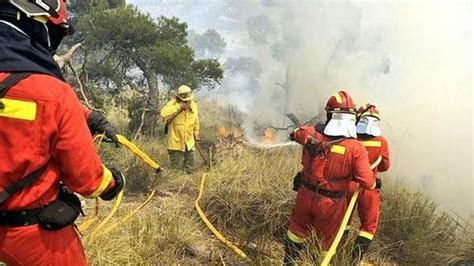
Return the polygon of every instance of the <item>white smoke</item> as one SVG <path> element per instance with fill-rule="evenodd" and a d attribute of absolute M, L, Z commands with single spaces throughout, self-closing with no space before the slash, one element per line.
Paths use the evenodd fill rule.
<path fill-rule="evenodd" d="M 349 91 L 360 105 L 369 102 L 379 106 L 385 123 L 384 130 L 392 146 L 393 167 L 387 176 L 404 178 L 411 184 L 432 194 L 445 208 L 465 216 L 474 211 L 472 153 L 472 63 L 472 4 L 467 2 L 458 3 L 454 2 L 342 3 L 325 2 L 321 3 L 305 2 L 286 6 L 292 17 L 305 18 L 303 23 L 295 20 L 296 25 L 291 25 L 292 21 L 287 22 L 286 28 L 293 30 L 297 28 L 300 45 L 297 51 L 290 56 L 286 63 L 289 71 L 289 81 L 292 95 L 288 98 L 290 109 L 301 115 L 319 113 L 330 95 L 340 89 Z M 266 110 L 266 117 L 281 116 L 281 106 L 273 106 L 273 116 L 269 115 L 268 107 L 273 105 L 255 106 L 256 114 Z M 275 87 L 264 87 L 263 102 L 275 91 Z"/>
<path fill-rule="evenodd" d="M 260 62 L 263 72 L 258 79 L 260 87 L 255 93 L 240 92 L 245 82 L 233 81 L 234 92 L 224 96 L 230 103 L 239 106 L 249 114 L 245 123 L 250 136 L 258 136 L 259 132 L 252 132 L 255 124 L 281 126 L 291 124 L 284 116 L 285 111 L 293 111 L 303 120 L 310 118 L 321 112 L 328 97 L 337 91 L 343 89 L 348 91 L 360 105 L 369 102 L 379 106 L 384 122 L 384 132 L 391 144 L 393 167 L 386 178 L 402 178 L 419 189 L 423 189 L 435 196 L 445 209 L 454 211 L 463 216 L 474 213 L 473 141 L 472 52 L 472 3 L 468 1 L 395 1 L 371 2 L 311 1 L 276 1 L 266 0 L 264 6 L 255 1 L 212 2 L 210 6 L 205 3 L 194 4 L 194 10 L 180 9 L 173 13 L 186 21 L 199 22 L 194 25 L 190 22 L 190 28 L 214 28 L 233 41 L 228 48 L 238 47 L 238 50 L 228 50 L 226 56 L 252 56 Z M 264 14 L 271 19 L 280 35 L 271 37 L 276 39 L 281 35 L 292 36 L 297 43 L 283 60 L 278 61 L 272 57 L 271 42 L 267 46 L 256 45 L 249 39 L 245 25 L 248 17 Z M 287 93 L 275 83 L 283 84 L 287 81 L 291 90 Z M 145 1 L 149 12 L 153 1 Z"/>

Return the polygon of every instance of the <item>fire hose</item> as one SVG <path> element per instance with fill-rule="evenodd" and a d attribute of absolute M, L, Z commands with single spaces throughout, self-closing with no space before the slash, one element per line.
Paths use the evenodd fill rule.
<path fill-rule="evenodd" d="M 93 241 L 97 236 L 105 234 L 113 230 L 124 223 L 138 212 L 151 201 L 156 191 L 157 190 L 153 189 L 147 199 L 139 206 L 119 221 L 109 226 L 108 226 L 106 230 L 99 230 L 107 223 L 108 223 L 119 208 L 122 202 L 123 198 L 123 190 L 120 192 L 115 201 L 112 209 L 106 217 L 95 227 L 93 231 L 84 238 L 85 241 L 89 240 Z M 145 153 L 141 150 L 134 144 L 122 135 L 116 135 L 119 142 L 121 144 L 128 148 L 131 152 L 137 156 L 152 168 L 156 170 L 156 172 L 160 172 L 161 167 Z M 90 218 L 86 220 L 78 226 L 79 231 L 83 233 L 89 229 L 98 219 L 99 209 L 99 202 L 96 198 L 96 203 L 94 215 Z M 94 137 L 94 141 L 103 139 L 105 135 L 97 135 Z"/>
<path fill-rule="evenodd" d="M 206 225 L 216 237 L 228 247 L 236 253 L 236 254 L 245 259 L 248 259 L 247 255 L 233 243 L 229 241 L 213 226 L 204 213 L 199 205 L 199 201 L 201 198 L 203 194 L 205 182 L 206 176 L 207 178 L 207 173 L 204 173 L 201 179 L 200 188 L 199 194 L 196 200 L 194 205 L 199 215 Z"/>
<path fill-rule="evenodd" d="M 326 254 L 321 264 L 321 266 L 328 266 L 332 258 L 336 253 L 336 250 L 342 238 L 345 229 L 351 216 L 359 195 L 360 189 L 359 185 L 357 183 L 356 186 L 356 190 L 351 198 L 349 204 L 342 221 L 338 231 L 334 240 Z M 380 155 L 373 164 L 369 165 L 372 170 L 376 168 L 380 163 L 382 161 L 382 157 Z"/>

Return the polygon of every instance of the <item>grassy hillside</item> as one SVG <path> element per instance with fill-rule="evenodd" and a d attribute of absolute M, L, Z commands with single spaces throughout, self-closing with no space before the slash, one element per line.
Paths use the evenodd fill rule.
<path fill-rule="evenodd" d="M 145 265 L 170 264 L 279 264 L 282 258 L 282 241 L 296 194 L 291 189 L 292 176 L 300 169 L 300 148 L 296 146 L 268 150 L 246 147 L 238 153 L 230 151 L 220 153 L 218 161 L 209 172 L 201 206 L 215 226 L 231 241 L 235 243 L 249 255 L 250 261 L 242 260 L 215 238 L 200 219 L 193 205 L 198 193 L 200 178 L 206 168 L 202 166 L 196 174 L 190 175 L 170 171 L 159 177 L 123 148 L 117 149 L 103 143 L 101 150 L 102 155 L 108 163 L 125 170 L 128 180 L 124 204 L 117 214 L 118 218 L 123 217 L 140 204 L 154 187 L 159 191 L 156 197 L 140 212 L 125 224 L 106 235 L 85 242 L 87 255 L 92 265 Z M 474 264 L 474 234 L 466 228 L 466 224 L 438 210 L 435 204 L 430 198 L 403 185 L 385 180 L 382 196 L 383 200 L 383 210 L 380 230 L 365 261 L 376 264 L 425 265 L 432 264 Z M 163 140 L 141 139 L 137 144 L 160 162 L 168 162 Z M 334 260 L 334 264 L 343 265 L 348 263 L 344 254 L 349 253 L 350 245 L 345 245 Z M 102 206 L 101 216 L 105 215 L 110 206 Z M 87 209 L 91 212 L 95 204 L 90 200 Z"/>
<path fill-rule="evenodd" d="M 248 149 L 239 158 L 231 157 L 225 159 L 209 172 L 202 206 L 212 222 L 232 241 L 243 247 L 254 262 L 267 263 L 278 263 L 282 256 L 281 240 L 294 199 L 295 194 L 290 188 L 292 175 L 298 168 L 299 149 L 287 148 L 278 150 L 264 151 Z M 198 193 L 200 173 L 193 175 L 185 175 L 178 173 L 170 173 L 154 182 L 160 194 L 128 223 L 106 235 L 86 244 L 86 249 L 92 265 L 114 264 L 145 265 L 179 263 L 237 263 L 242 261 L 214 238 L 200 220 L 193 208 L 193 203 Z M 385 186 L 383 196 L 384 204 L 380 232 L 366 260 L 376 263 L 393 262 L 422 265 L 433 263 L 443 264 L 449 262 L 474 261 L 473 237 L 463 230 L 464 226 L 445 214 L 439 212 L 434 204 L 427 196 L 392 184 Z M 128 166 L 128 191 L 126 198 L 127 202 L 119 212 L 118 217 L 124 216 L 142 201 L 154 175 L 132 157 L 120 156 L 121 150 L 116 161 Z M 165 155 L 148 143 L 142 143 L 147 150 L 161 158 Z M 255 244 L 257 248 L 249 249 L 249 243 Z"/>

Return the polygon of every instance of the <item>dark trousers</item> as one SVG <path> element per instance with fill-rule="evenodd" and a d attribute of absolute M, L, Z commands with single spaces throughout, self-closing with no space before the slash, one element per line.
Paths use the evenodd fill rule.
<path fill-rule="evenodd" d="M 188 173 L 192 173 L 194 170 L 194 150 L 178 151 L 180 150 L 168 150 L 171 166 L 172 169 L 183 170 L 187 172 Z"/>

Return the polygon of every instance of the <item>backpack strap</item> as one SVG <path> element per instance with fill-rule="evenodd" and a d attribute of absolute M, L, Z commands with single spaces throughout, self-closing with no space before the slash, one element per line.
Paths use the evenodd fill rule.
<path fill-rule="evenodd" d="M 48 167 L 49 163 L 46 163 L 44 166 L 37 170 L 33 172 L 19 181 L 7 187 L 2 191 L 0 193 L 0 204 L 4 203 L 11 195 L 17 192 L 22 189 L 31 185 L 43 174 L 47 167 Z"/>
<path fill-rule="evenodd" d="M 13 72 L 15 73 L 11 73 L 7 78 L 0 82 L 0 109 L 4 109 L 5 107 L 4 103 L 1 100 L 5 95 L 8 91 L 8 90 L 14 86 L 19 82 L 24 79 L 28 77 L 33 73 L 30 72 Z"/>
<path fill-rule="evenodd" d="M 6 201 L 11 195 L 24 188 L 31 185 L 43 174 L 47 167 L 49 163 L 46 163 L 43 167 L 33 172 L 19 181 L 7 187 L 2 191 L 0 193 L 0 204 Z M 7 78 L 0 82 L 0 109 L 4 109 L 5 107 L 4 103 L 1 101 L 10 88 L 14 86 L 19 82 L 24 79 L 28 77 L 33 73 L 29 72 L 15 72 L 10 74 Z"/>
<path fill-rule="evenodd" d="M 164 131 L 165 135 L 168 134 L 169 128 L 169 126 L 172 122 L 183 110 L 184 109 L 180 109 L 179 111 L 175 113 L 172 117 L 167 120 L 165 124 Z"/>

